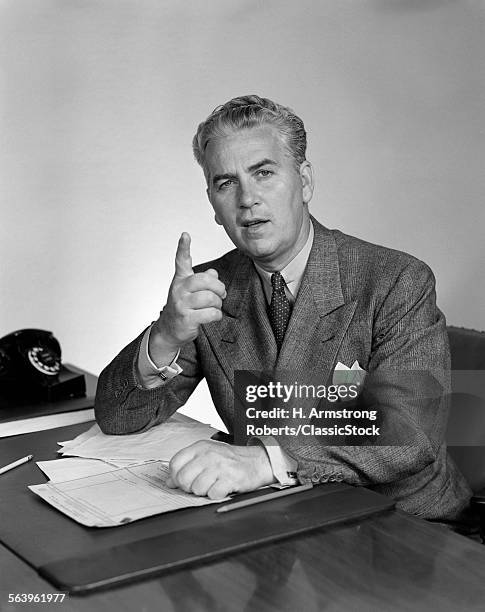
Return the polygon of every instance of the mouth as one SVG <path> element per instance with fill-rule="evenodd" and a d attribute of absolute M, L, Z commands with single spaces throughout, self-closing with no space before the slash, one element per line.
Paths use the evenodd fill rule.
<path fill-rule="evenodd" d="M 244 221 L 240 223 L 241 226 L 247 228 L 262 226 L 264 224 L 268 222 L 268 220 L 262 219 L 251 219 L 253 220 Z"/>

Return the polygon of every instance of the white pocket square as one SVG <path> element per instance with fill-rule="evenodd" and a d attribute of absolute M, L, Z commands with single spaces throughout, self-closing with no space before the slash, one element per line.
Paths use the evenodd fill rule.
<path fill-rule="evenodd" d="M 367 372 L 361 367 L 356 359 L 350 368 L 344 364 L 340 362 L 337 363 L 333 374 L 332 384 L 336 385 L 343 384 L 347 385 L 354 384 L 361 384 L 363 381 Z"/>

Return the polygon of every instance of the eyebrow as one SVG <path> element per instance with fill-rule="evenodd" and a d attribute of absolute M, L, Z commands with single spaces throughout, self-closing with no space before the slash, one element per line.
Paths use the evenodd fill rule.
<path fill-rule="evenodd" d="M 248 167 L 248 172 L 253 172 L 259 169 L 264 166 L 269 165 L 275 166 L 278 165 L 277 162 L 268 158 L 264 159 Z M 236 178 L 235 174 L 227 173 L 222 174 L 216 174 L 212 179 L 212 184 L 214 185 L 218 182 L 222 180 L 226 180 Z"/>
<path fill-rule="evenodd" d="M 250 166 L 248 169 L 249 172 L 253 172 L 266 165 L 277 165 L 277 162 L 268 158 L 266 158 Z"/>
<path fill-rule="evenodd" d="M 224 173 L 226 174 L 220 174 L 214 175 L 214 177 L 212 179 L 212 184 L 214 185 L 218 182 L 222 180 L 224 180 L 236 178 L 235 175 L 228 173 Z"/>

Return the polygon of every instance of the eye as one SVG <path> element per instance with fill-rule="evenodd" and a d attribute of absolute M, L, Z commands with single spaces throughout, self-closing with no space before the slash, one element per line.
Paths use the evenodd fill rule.
<path fill-rule="evenodd" d="M 228 188 L 234 184 L 234 180 L 232 179 L 228 179 L 223 182 L 218 184 L 217 186 L 217 190 L 219 191 L 228 189 Z"/>
<path fill-rule="evenodd" d="M 257 175 L 262 177 L 265 178 L 270 176 L 274 173 L 270 170 L 266 169 L 261 169 L 257 171 Z"/>

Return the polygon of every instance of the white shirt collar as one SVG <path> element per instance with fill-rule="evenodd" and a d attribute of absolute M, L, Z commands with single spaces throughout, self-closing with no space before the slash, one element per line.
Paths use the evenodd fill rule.
<path fill-rule="evenodd" d="M 314 239 L 314 228 L 310 219 L 310 228 L 308 237 L 306 243 L 296 256 L 286 265 L 284 269 L 280 271 L 285 281 L 287 290 L 286 292 L 290 303 L 294 303 L 298 293 Z M 264 292 L 269 304 L 271 300 L 272 290 L 271 279 L 272 273 L 266 271 L 254 262 L 257 271 L 262 281 Z"/>

